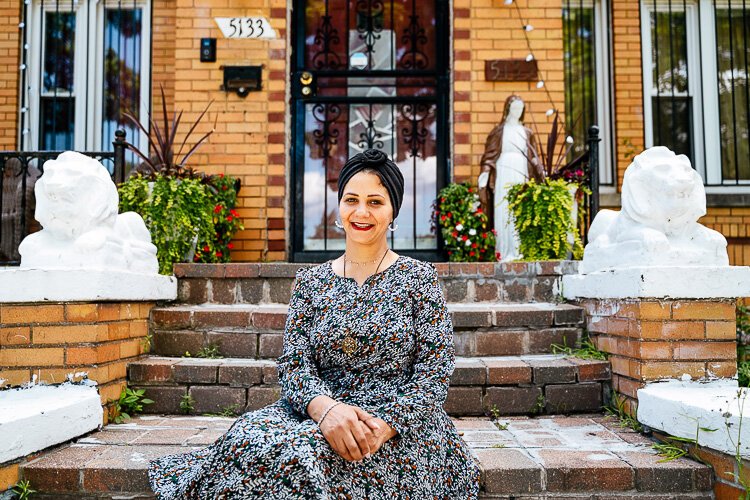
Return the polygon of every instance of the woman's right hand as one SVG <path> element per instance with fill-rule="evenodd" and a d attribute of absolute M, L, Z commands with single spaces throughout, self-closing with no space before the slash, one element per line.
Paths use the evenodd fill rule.
<path fill-rule="evenodd" d="M 333 449 L 343 458 L 350 461 L 359 461 L 367 457 L 377 449 L 377 438 L 370 427 L 359 419 L 363 411 L 359 408 L 342 403 L 331 409 L 319 425 L 322 433 Z"/>

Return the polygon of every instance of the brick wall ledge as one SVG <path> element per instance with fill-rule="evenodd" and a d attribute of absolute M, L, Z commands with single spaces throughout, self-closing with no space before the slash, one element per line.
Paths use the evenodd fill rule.
<path fill-rule="evenodd" d="M 708 381 L 692 381 L 688 376 L 683 380 L 669 380 L 649 383 L 646 387 L 638 390 L 638 404 L 637 417 L 640 422 L 656 430 L 663 431 L 673 436 L 695 440 L 698 426 L 717 430 L 712 432 L 704 431 L 698 432 L 698 444 L 727 454 L 734 458 L 737 451 L 736 444 L 740 443 L 740 453 L 743 458 L 750 458 L 750 405 L 745 406 L 745 401 L 749 393 L 747 388 L 739 388 L 737 379 L 719 379 Z M 741 428 L 741 435 L 737 434 Z"/>
<path fill-rule="evenodd" d="M 742 266 L 675 266 L 673 267 L 648 267 L 617 269 L 593 272 L 583 275 L 567 275 L 562 278 L 562 294 L 564 298 L 571 300 L 578 298 L 599 298 L 603 299 L 644 298 L 717 299 L 730 299 L 750 296 L 750 267 Z"/>
<path fill-rule="evenodd" d="M 177 281 L 174 277 L 152 274 L 144 274 L 115 270 L 61 269 L 52 270 L 5 268 L 0 271 L 0 303 L 36 303 L 40 302 L 141 301 L 174 300 L 177 295 Z"/>
<path fill-rule="evenodd" d="M 57 386 L 40 385 L 24 388 L 0 391 L 0 426 L 3 430 L 0 434 L 0 464 L 23 457 L 27 455 L 73 439 L 98 428 L 102 423 L 103 412 L 98 392 L 94 386 L 65 383 Z"/>
<path fill-rule="evenodd" d="M 454 276 L 483 278 L 488 277 L 511 277 L 554 276 L 574 274 L 578 272 L 578 261 L 540 261 L 536 262 L 480 263 L 466 263 L 450 262 L 434 263 L 440 277 Z M 275 262 L 277 263 L 239 263 L 217 264 L 191 264 L 187 263 L 175 264 L 174 269 L 175 277 L 181 278 L 294 278 L 297 270 L 301 267 L 311 267 L 318 264 L 301 263 Z"/>

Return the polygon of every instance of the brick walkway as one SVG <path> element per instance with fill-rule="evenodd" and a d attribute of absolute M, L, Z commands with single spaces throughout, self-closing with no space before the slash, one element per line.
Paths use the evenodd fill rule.
<path fill-rule="evenodd" d="M 710 469 L 687 458 L 661 464 L 650 448 L 652 440 L 629 430 L 620 429 L 599 415 L 570 417 L 503 417 L 496 423 L 508 426 L 503 430 L 486 418 L 461 418 L 453 421 L 477 457 L 483 470 L 483 498 L 532 498 L 683 499 L 712 498 Z M 36 489 L 47 494 L 36 498 L 124 498 L 147 498 L 146 466 L 149 459 L 171 453 L 183 452 L 209 444 L 229 428 L 234 419 L 216 417 L 142 416 L 124 424 L 108 426 L 52 453 L 48 453 L 24 467 L 24 475 Z"/>

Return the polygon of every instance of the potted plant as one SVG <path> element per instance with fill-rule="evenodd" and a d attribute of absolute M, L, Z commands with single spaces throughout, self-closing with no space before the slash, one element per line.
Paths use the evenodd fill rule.
<path fill-rule="evenodd" d="M 183 112 L 176 112 L 170 122 L 162 87 L 163 126 L 150 116 L 150 130 L 146 129 L 132 114 L 124 113 L 125 117 L 135 124 L 147 137 L 148 150 L 142 151 L 130 142 L 125 145 L 142 161 L 131 173 L 128 179 L 118 187 L 121 211 L 135 211 L 143 217 L 157 248 L 157 256 L 161 274 L 171 274 L 174 262 L 228 262 L 232 246 L 231 239 L 235 233 L 243 228 L 239 214 L 234 210 L 240 185 L 239 180 L 223 175 L 207 175 L 188 166 L 188 161 L 215 130 L 210 130 L 189 147 L 188 142 L 210 107 L 210 103 L 192 124 L 179 145 L 176 140 Z"/>
<path fill-rule="evenodd" d="M 439 226 L 444 240 L 449 260 L 455 262 L 493 262 L 499 260 L 499 255 L 495 251 L 495 229 L 489 227 L 488 218 L 481 208 L 477 190 L 468 183 L 457 184 L 453 182 L 441 190 L 433 206 L 433 231 Z"/>
<path fill-rule="evenodd" d="M 559 114 L 555 113 L 550 133 L 545 148 L 531 150 L 534 158 L 542 167 L 542 179 L 537 181 L 533 180 L 512 186 L 506 196 L 520 242 L 520 252 L 525 260 L 555 260 L 573 257 L 580 260 L 583 253 L 583 246 L 577 224 L 579 202 L 584 194 L 590 192 L 586 187 L 586 174 L 583 168 L 585 153 L 572 161 L 567 161 L 575 141 L 560 127 Z"/>

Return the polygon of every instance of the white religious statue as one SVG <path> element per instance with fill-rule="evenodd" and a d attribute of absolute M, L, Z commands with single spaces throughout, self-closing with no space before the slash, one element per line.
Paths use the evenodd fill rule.
<path fill-rule="evenodd" d="M 36 209 L 34 215 L 44 229 L 26 237 L 20 244 L 21 269 L 90 269 L 126 271 L 143 274 L 158 274 L 157 249 L 151 242 L 151 236 L 141 216 L 133 211 L 118 215 L 118 195 L 116 187 L 105 167 L 96 160 L 76 152 L 64 152 L 55 160 L 48 160 L 44 166 L 44 173 L 35 185 Z"/>
<path fill-rule="evenodd" d="M 489 219 L 491 227 L 496 228 L 496 252 L 499 252 L 501 261 L 510 261 L 522 258 L 519 249 L 520 244 L 513 217 L 509 210 L 506 194 L 512 185 L 526 182 L 530 179 L 540 180 L 542 176 L 538 166 L 535 137 L 531 130 L 523 125 L 525 106 L 524 101 L 518 95 L 511 95 L 506 99 L 502 120 L 487 137 L 484 153 L 481 160 L 481 172 L 478 179 L 479 194 L 482 207 Z"/>
<path fill-rule="evenodd" d="M 606 269 L 638 268 L 661 266 L 728 266 L 727 242 L 723 235 L 698 223 L 698 219 L 706 214 L 706 194 L 701 177 L 691 166 L 690 160 L 684 155 L 677 155 L 665 147 L 653 147 L 638 155 L 625 171 L 621 197 L 622 207 L 620 211 L 602 210 L 596 216 L 589 230 L 589 242 L 585 250 L 580 272 L 589 273 Z"/>

